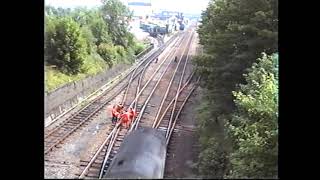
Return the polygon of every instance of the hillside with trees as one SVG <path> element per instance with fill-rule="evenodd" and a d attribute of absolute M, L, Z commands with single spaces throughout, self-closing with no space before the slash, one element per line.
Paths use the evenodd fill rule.
<path fill-rule="evenodd" d="M 134 57 L 145 49 L 146 44 L 137 41 L 133 35 L 128 30 L 129 22 L 132 16 L 132 14 L 127 7 L 118 0 L 106 0 L 101 7 L 89 9 L 85 8 L 66 9 L 49 6 L 45 6 L 45 36 L 44 51 L 46 86 L 46 92 L 59 87 L 66 83 L 86 77 L 86 76 L 96 74 L 111 67 L 116 64 L 123 63 L 130 63 L 134 62 Z"/>
<path fill-rule="evenodd" d="M 211 0 L 207 8 L 202 14 L 202 20 L 198 30 L 200 43 L 203 47 L 203 54 L 196 57 L 193 62 L 197 67 L 197 72 L 201 77 L 201 86 L 205 92 L 202 102 L 198 108 L 197 118 L 199 123 L 198 127 L 200 136 L 201 150 L 198 164 L 200 173 L 205 177 L 218 178 L 276 178 L 278 173 L 277 167 L 278 161 L 278 0 Z"/>

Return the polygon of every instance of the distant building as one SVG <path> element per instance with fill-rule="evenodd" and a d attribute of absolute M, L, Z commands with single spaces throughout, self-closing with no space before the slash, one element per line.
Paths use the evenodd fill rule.
<path fill-rule="evenodd" d="M 142 17 L 150 16 L 152 13 L 152 7 L 151 0 L 127 0 L 127 4 L 129 8 L 129 9 L 133 11 L 133 15 L 137 17 L 137 16 Z"/>
<path fill-rule="evenodd" d="M 167 20 L 173 17 L 176 17 L 178 19 L 183 19 L 183 14 L 182 12 L 174 11 L 163 10 L 159 11 L 153 15 L 156 18 L 158 18 L 162 20 Z"/>

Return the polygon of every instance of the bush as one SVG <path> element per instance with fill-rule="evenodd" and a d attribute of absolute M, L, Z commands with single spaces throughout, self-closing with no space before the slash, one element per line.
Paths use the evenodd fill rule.
<path fill-rule="evenodd" d="M 232 168 L 230 175 L 231 178 L 277 178 L 278 148 L 278 101 L 277 56 L 268 56 L 264 53 L 262 58 L 258 59 L 258 63 L 254 63 L 247 74 L 245 74 L 246 84 L 241 84 L 239 90 L 232 93 L 234 94 L 237 110 L 228 126 L 230 136 L 231 136 L 234 142 L 234 151 L 230 157 Z"/>
<path fill-rule="evenodd" d="M 141 43 L 136 43 L 134 50 L 135 51 L 135 55 L 137 55 L 141 53 L 141 52 L 145 50 L 146 47 L 147 46 Z"/>
<path fill-rule="evenodd" d="M 123 46 L 115 46 L 116 52 L 117 52 L 116 57 L 116 62 L 125 62 L 127 58 L 127 53 L 124 48 Z"/>
<path fill-rule="evenodd" d="M 248 73 L 244 75 L 246 83 L 239 85 L 237 91 L 233 92 L 236 110 L 233 114 L 216 119 L 213 115 L 215 112 L 211 109 L 216 101 L 210 101 L 208 91 L 198 109 L 197 115 L 200 137 L 200 142 L 202 146 L 202 151 L 199 157 L 199 167 L 200 173 L 206 177 L 217 178 L 277 178 L 278 142 L 278 81 L 278 55 L 268 56 L 263 53 L 263 57 L 258 59 L 258 62 L 253 64 Z"/>
<path fill-rule="evenodd" d="M 81 72 L 87 74 L 93 75 L 98 73 L 106 69 L 107 65 L 105 61 L 96 53 L 92 53 L 84 62 Z"/>
<path fill-rule="evenodd" d="M 60 18 L 58 19 L 54 19 L 54 24 L 51 28 L 46 34 L 45 49 L 46 55 L 46 59 L 48 64 L 55 65 L 63 72 L 67 74 L 75 74 L 79 73 L 84 60 L 87 56 L 87 45 L 79 25 L 70 18 Z"/>
<path fill-rule="evenodd" d="M 127 51 L 127 58 L 126 62 L 131 63 L 133 63 L 135 61 L 134 50 L 132 48 L 128 48 Z"/>
<path fill-rule="evenodd" d="M 227 158 L 226 156 L 227 154 L 223 149 L 221 145 L 214 137 L 210 138 L 206 145 L 203 149 L 199 156 L 199 172 L 206 178 L 223 178 L 223 177 L 225 173 L 227 162 Z"/>
<path fill-rule="evenodd" d="M 103 43 L 98 46 L 98 48 L 97 53 L 105 60 L 109 67 L 112 67 L 114 63 L 117 56 L 117 52 L 115 47 L 112 45 Z"/>
<path fill-rule="evenodd" d="M 97 40 L 93 35 L 89 27 L 85 26 L 84 25 L 81 29 L 83 36 L 86 42 L 87 48 L 87 53 L 90 54 L 94 52 L 94 47 L 97 41 Z"/>
<path fill-rule="evenodd" d="M 96 19 L 93 19 L 91 24 L 90 25 L 90 26 L 92 33 L 97 40 L 96 42 L 95 42 L 98 47 L 101 43 L 111 44 L 112 42 L 112 40 L 108 32 L 108 28 L 106 23 L 104 21 L 101 16 L 97 16 Z"/>
<path fill-rule="evenodd" d="M 119 0 L 105 1 L 102 6 L 95 9 L 77 8 L 73 10 L 46 6 L 45 11 L 45 41 L 44 45 L 45 51 L 44 58 L 46 67 L 50 67 L 54 65 L 58 68 L 52 69 L 46 69 L 47 80 L 46 81 L 46 89 L 52 89 L 78 78 L 87 76 L 89 74 L 95 74 L 106 68 L 106 66 L 111 67 L 115 64 L 120 63 L 129 63 L 134 62 L 134 54 L 139 53 L 142 49 L 141 45 L 137 45 L 133 34 L 129 33 L 126 28 L 130 19 L 130 13 L 126 7 Z"/>
<path fill-rule="evenodd" d="M 206 108 L 207 113 L 200 113 L 202 119 L 199 119 L 200 123 L 200 135 L 203 144 L 208 144 L 213 148 L 205 147 L 202 159 L 205 159 L 207 163 L 202 163 L 204 169 L 201 171 L 208 174 L 214 167 L 209 164 L 216 164 L 219 168 L 219 160 L 210 163 L 209 159 L 215 159 L 214 153 L 218 153 L 220 150 L 214 150 L 215 145 L 209 142 L 211 137 L 220 140 L 216 135 L 216 130 L 213 121 L 219 121 L 224 127 L 218 128 L 223 136 L 230 142 L 230 147 L 226 145 L 228 152 L 228 167 L 231 178 L 249 178 L 272 177 L 276 176 L 277 172 L 276 154 L 277 142 L 277 118 L 275 118 L 277 114 L 276 92 L 277 86 L 273 78 L 277 76 L 273 70 L 267 70 L 271 63 L 266 61 L 259 65 L 255 64 L 250 73 L 255 75 L 242 76 L 259 58 L 261 51 L 270 54 L 277 52 L 278 46 L 278 0 L 210 0 L 208 7 L 201 15 L 202 22 L 197 31 L 199 35 L 199 41 L 203 48 L 202 52 L 203 56 L 199 56 L 194 62 L 197 67 L 197 74 L 201 75 L 201 86 L 205 88 L 206 92 L 206 100 L 211 103 Z M 242 84 L 238 90 L 239 84 Z M 226 144 L 225 140 L 222 145 Z"/>

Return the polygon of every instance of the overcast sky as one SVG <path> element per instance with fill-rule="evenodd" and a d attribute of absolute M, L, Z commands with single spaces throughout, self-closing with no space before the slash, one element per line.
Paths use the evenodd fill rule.
<path fill-rule="evenodd" d="M 199 13 L 207 7 L 209 0 L 151 0 L 152 6 L 154 8 L 161 9 L 165 9 L 177 11 L 181 11 L 187 13 Z M 51 5 L 57 7 L 69 8 L 79 6 L 93 7 L 101 5 L 101 1 L 99 0 L 45 0 L 45 4 L 47 5 Z M 150 0 L 134 0 L 135 1 L 151 2 L 150 1 Z M 120 1 L 127 2 L 127 0 L 126 0 L 122 0 Z M 129 0 L 129 1 L 133 1 L 133 0 Z"/>

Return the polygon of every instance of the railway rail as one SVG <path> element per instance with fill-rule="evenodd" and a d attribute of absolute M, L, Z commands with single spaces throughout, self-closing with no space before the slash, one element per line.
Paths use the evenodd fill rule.
<path fill-rule="evenodd" d="M 141 74 L 148 65 L 152 62 L 154 58 L 158 57 L 172 42 L 176 40 L 176 38 L 170 39 L 167 43 L 160 47 L 158 51 L 156 51 L 149 56 L 140 61 L 136 68 L 131 71 L 125 78 L 114 87 L 109 90 L 109 91 L 102 94 L 96 98 L 94 100 L 77 112 L 73 114 L 60 124 L 55 127 L 49 131 L 45 131 L 45 155 L 46 155 L 77 130 L 87 124 L 98 114 L 105 105 L 117 96 L 119 91 L 120 92 L 130 85 L 131 81 L 137 78 L 139 74 Z"/>
<path fill-rule="evenodd" d="M 107 90 L 111 89 L 118 84 L 117 81 L 121 81 L 129 75 L 134 69 L 131 68 L 116 77 L 111 81 L 104 85 L 94 92 L 85 98 L 81 100 L 76 104 L 70 108 L 66 110 L 62 110 L 63 112 L 57 116 L 52 119 L 50 115 L 50 118 L 47 117 L 46 119 L 51 119 L 46 122 L 45 123 L 45 128 L 47 128 L 55 124 L 55 122 L 66 119 L 71 115 L 80 110 L 79 108 L 83 105 L 88 104 L 92 99 L 96 99 L 93 97 L 99 94 L 103 93 Z M 157 42 L 155 44 L 151 44 L 151 46 L 136 56 L 135 55 L 136 61 L 137 62 L 142 61 L 149 57 L 150 57 L 150 55 L 155 53 L 158 49 L 158 47 L 162 47 L 165 45 L 163 38 L 157 37 L 155 42 Z M 178 34 L 174 34 L 169 40 L 166 44 L 171 44 L 168 42 L 171 42 L 177 35 Z"/>
<path fill-rule="evenodd" d="M 181 149 L 180 145 L 187 143 L 186 140 L 187 139 L 191 141 L 194 139 L 197 139 L 196 127 L 192 126 L 181 119 L 179 117 L 187 101 L 196 87 L 192 87 L 191 91 L 190 89 L 188 96 L 187 93 L 183 93 L 182 97 L 178 97 L 182 103 L 181 105 L 177 105 L 179 106 L 179 110 L 177 114 L 178 117 L 174 120 L 173 124 L 173 128 L 171 130 L 167 139 L 167 152 L 165 165 L 164 172 L 164 178 L 170 178 L 175 177 L 175 173 L 174 168 L 178 162 L 179 165 L 179 158 L 175 160 L 175 156 L 180 155 L 179 153 Z M 195 155 L 199 154 L 199 148 L 198 144 L 193 144 L 190 149 L 188 153 Z"/>
<path fill-rule="evenodd" d="M 111 162 L 113 158 L 117 152 L 126 134 L 133 129 L 138 127 L 139 121 L 143 114 L 145 108 L 153 93 L 161 81 L 162 78 L 167 71 L 170 66 L 175 65 L 177 69 L 179 67 L 182 56 L 177 64 L 171 62 L 167 62 L 168 57 L 172 57 L 179 48 L 183 43 L 183 38 L 181 38 L 180 43 L 176 43 L 174 50 L 168 54 L 155 72 L 151 76 L 147 82 L 143 83 L 142 79 L 144 74 L 143 72 L 147 70 L 145 69 L 143 70 L 138 80 L 130 83 L 135 83 L 136 88 L 128 88 L 125 93 L 123 100 L 124 104 L 135 107 L 139 113 L 138 117 L 134 121 L 131 126 L 130 130 L 123 128 L 119 128 L 119 125 L 116 125 L 105 140 L 100 147 L 92 157 L 90 157 L 90 160 L 81 160 L 81 165 L 82 169 L 80 174 L 78 174 L 79 178 L 101 178 L 106 171 Z M 160 72 L 159 70 L 166 61 L 167 65 Z M 184 49 L 188 49 L 190 45 L 188 37 L 187 45 Z M 138 104 L 139 100 L 144 103 L 139 106 Z M 134 99 L 130 98 L 126 99 L 128 97 L 135 97 Z M 177 70 L 172 75 L 174 77 Z M 186 82 L 189 83 L 191 78 Z M 182 76 L 182 74 L 179 75 Z M 183 77 L 180 78 L 183 79 Z M 130 94 L 130 96 L 127 95 Z"/>

